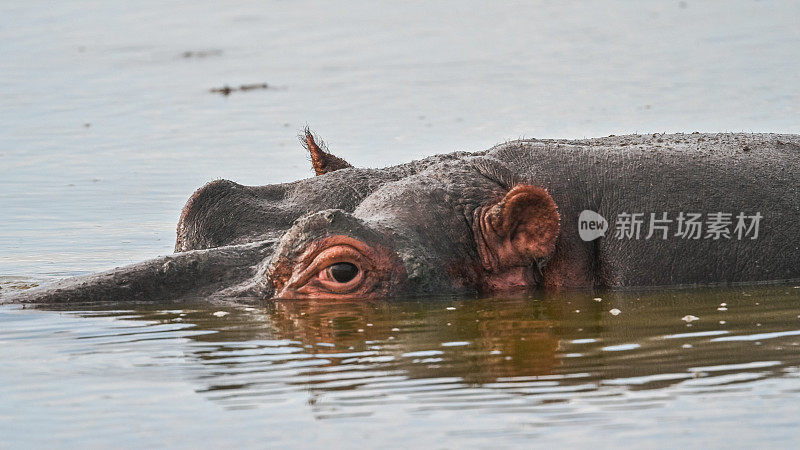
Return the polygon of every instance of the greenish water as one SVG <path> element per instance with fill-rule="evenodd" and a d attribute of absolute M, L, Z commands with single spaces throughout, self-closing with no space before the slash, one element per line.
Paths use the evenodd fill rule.
<path fill-rule="evenodd" d="M 253 185 L 292 181 L 312 174 L 295 134 L 307 124 L 328 142 L 332 151 L 359 167 L 380 167 L 453 150 L 481 150 L 515 137 L 588 137 L 639 132 L 740 131 L 800 133 L 800 3 L 784 1 L 674 2 L 609 2 L 549 1 L 486 3 L 477 1 L 383 2 L 231 1 L 48 2 L 33 0 L 0 3 L 0 294 L 32 285 L 132 263 L 172 252 L 179 211 L 194 189 L 217 177 Z M 552 298 L 351 303 L 294 302 L 248 306 L 190 304 L 74 305 L 57 310 L 0 306 L 0 447 L 351 447 L 360 446 L 446 448 L 479 447 L 797 447 L 800 387 L 800 288 L 780 287 L 605 295 L 599 303 L 586 293 Z M 220 95 L 210 89 L 267 82 L 270 88 Z"/>
<path fill-rule="evenodd" d="M 181 447 L 240 445 L 259 447 L 295 447 L 416 446 L 441 448 L 551 446 L 722 447 L 794 447 L 800 438 L 800 401 L 800 287 L 784 286 L 771 288 L 605 295 L 598 301 L 587 293 L 541 298 L 375 302 L 291 301 L 248 306 L 206 306 L 202 304 L 116 305 L 56 310 L 30 310 L 15 306 L 0 307 L 0 400 L 0 438 L 6 446 Z"/>

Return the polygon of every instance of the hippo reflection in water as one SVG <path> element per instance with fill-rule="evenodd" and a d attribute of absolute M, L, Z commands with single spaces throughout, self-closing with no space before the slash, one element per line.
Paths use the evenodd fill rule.
<path fill-rule="evenodd" d="M 438 294 L 489 295 L 534 289 L 609 288 L 751 283 L 800 279 L 800 136 L 769 134 L 716 134 L 634 135 L 581 140 L 519 140 L 476 153 L 457 152 L 381 169 L 357 169 L 317 144 L 309 132 L 303 137 L 318 176 L 290 183 L 251 187 L 224 180 L 212 181 L 195 192 L 184 207 L 178 226 L 175 254 L 95 275 L 69 279 L 12 296 L 3 301 L 48 302 L 113 300 L 321 298 L 381 298 Z"/>

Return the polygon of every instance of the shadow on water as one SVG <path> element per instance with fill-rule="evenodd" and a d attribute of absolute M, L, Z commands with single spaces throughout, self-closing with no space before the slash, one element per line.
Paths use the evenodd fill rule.
<path fill-rule="evenodd" d="M 94 318 L 113 318 L 115 322 L 142 324 L 79 337 L 85 345 L 101 347 L 180 337 L 187 341 L 180 347 L 186 372 L 197 393 L 229 409 L 266 407 L 302 392 L 317 419 L 373 415 L 383 408 L 402 406 L 414 411 L 467 409 L 498 413 L 526 411 L 557 414 L 577 414 L 582 410 L 574 401 L 587 401 L 595 407 L 633 409 L 658 407 L 675 395 L 709 392 L 736 392 L 759 380 L 780 377 L 798 377 L 800 365 L 800 289 L 791 285 L 770 288 L 609 294 L 600 299 L 587 294 L 556 295 L 538 299 L 503 299 L 373 302 L 289 301 L 252 306 L 213 307 L 137 306 L 126 310 L 93 308 L 68 314 Z M 651 395 L 631 397 L 626 393 L 651 390 Z"/>

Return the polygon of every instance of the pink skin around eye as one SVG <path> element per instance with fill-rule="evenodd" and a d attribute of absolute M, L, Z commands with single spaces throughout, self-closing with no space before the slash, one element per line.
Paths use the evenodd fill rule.
<path fill-rule="evenodd" d="M 404 272 L 403 266 L 391 251 L 381 247 L 373 246 L 347 236 L 338 235 L 329 237 L 314 243 L 299 257 L 293 268 L 278 267 L 277 274 L 292 272 L 284 284 L 278 276 L 274 281 L 277 288 L 276 298 L 317 298 L 324 299 L 353 298 L 378 298 L 387 296 L 389 287 L 397 284 Z M 342 284 L 331 277 L 328 268 L 337 263 L 351 263 L 358 269 L 353 279 Z"/>

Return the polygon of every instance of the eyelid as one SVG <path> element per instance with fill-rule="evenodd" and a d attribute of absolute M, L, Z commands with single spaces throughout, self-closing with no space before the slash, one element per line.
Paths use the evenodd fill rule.
<path fill-rule="evenodd" d="M 320 287 L 330 293 L 336 295 L 346 295 L 351 294 L 361 289 L 368 280 L 366 275 L 361 269 L 353 279 L 345 283 L 341 283 L 330 280 L 323 280 L 322 277 L 327 271 L 328 267 L 318 272 L 317 278 L 311 280 L 310 282 L 299 289 L 301 292 L 305 289 L 313 289 L 316 287 Z"/>
<path fill-rule="evenodd" d="M 392 280 L 400 280 L 405 274 L 404 268 L 392 251 L 386 247 L 373 245 L 346 235 L 333 235 L 306 244 L 304 252 L 296 258 L 281 260 L 276 259 L 277 263 L 271 266 L 270 271 L 275 281 L 275 298 L 341 298 L 345 297 L 374 298 L 388 295 L 388 290 Z M 320 279 L 320 271 L 337 262 L 348 262 L 356 265 L 359 270 L 358 278 L 346 283 L 335 283 L 329 280 Z"/>
<path fill-rule="evenodd" d="M 357 266 L 362 273 L 366 271 L 365 257 L 359 250 L 352 246 L 345 244 L 341 244 L 321 250 L 314 258 L 310 264 L 306 267 L 292 284 L 294 285 L 303 286 L 319 273 L 331 265 L 340 262 L 348 262 Z"/>

